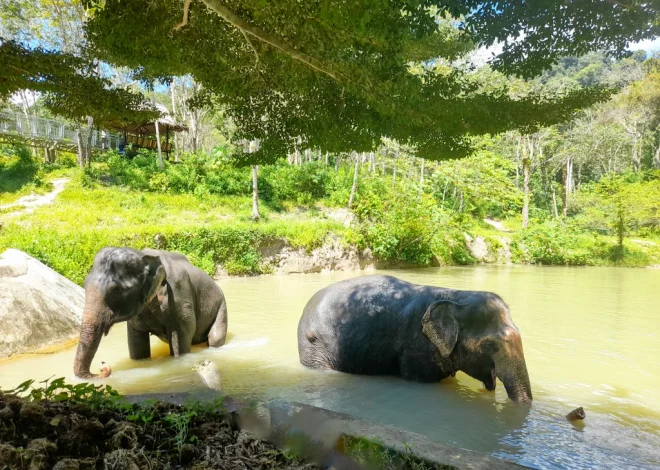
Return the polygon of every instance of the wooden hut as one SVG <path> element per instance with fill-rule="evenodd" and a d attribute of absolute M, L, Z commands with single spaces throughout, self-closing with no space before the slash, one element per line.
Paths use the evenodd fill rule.
<path fill-rule="evenodd" d="M 188 132 L 188 127 L 184 124 L 176 122 L 170 114 L 166 107 L 159 104 L 154 105 L 161 114 L 161 117 L 152 122 L 123 124 L 111 125 L 112 128 L 123 133 L 125 146 L 129 145 L 133 148 L 146 148 L 164 152 L 168 157 L 172 149 L 172 142 L 170 142 L 170 135 L 174 136 L 174 132 Z M 160 141 L 160 148 L 158 144 Z"/>

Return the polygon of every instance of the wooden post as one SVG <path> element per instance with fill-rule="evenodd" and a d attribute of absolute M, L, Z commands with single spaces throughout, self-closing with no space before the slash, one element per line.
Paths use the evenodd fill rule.
<path fill-rule="evenodd" d="M 157 144 L 158 156 L 158 160 L 159 170 L 163 170 L 164 166 L 162 156 L 160 137 L 158 120 L 156 118 L 155 123 L 155 127 Z"/>
<path fill-rule="evenodd" d="M 167 158 L 169 161 L 169 126 L 166 126 L 166 150 Z"/>

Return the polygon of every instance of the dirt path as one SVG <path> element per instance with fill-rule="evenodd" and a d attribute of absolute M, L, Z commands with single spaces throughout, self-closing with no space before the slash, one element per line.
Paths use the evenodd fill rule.
<path fill-rule="evenodd" d="M 512 231 L 503 226 L 501 222 L 491 219 L 486 218 L 482 220 L 488 224 L 500 231 L 505 232 L 510 232 Z"/>
<path fill-rule="evenodd" d="M 51 192 L 41 195 L 31 194 L 20 198 L 15 202 L 4 205 L 0 205 L 0 211 L 2 211 L 16 207 L 22 207 L 22 209 L 7 213 L 3 216 L 6 218 L 14 217 L 19 215 L 33 213 L 35 208 L 51 204 L 60 193 L 65 189 L 66 183 L 70 180 L 67 178 L 60 178 L 52 181 L 53 189 Z"/>

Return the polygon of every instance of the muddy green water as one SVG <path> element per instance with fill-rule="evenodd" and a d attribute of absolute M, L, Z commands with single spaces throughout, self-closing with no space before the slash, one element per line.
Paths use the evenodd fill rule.
<path fill-rule="evenodd" d="M 152 338 L 154 359 L 140 363 L 128 360 L 125 325 L 117 325 L 103 341 L 92 367 L 96 371 L 102 359 L 113 366 L 113 376 L 104 380 L 124 393 L 189 390 L 201 386 L 191 366 L 202 358 L 215 361 L 222 372 L 223 386 L 228 393 L 298 401 L 384 423 L 425 435 L 429 439 L 491 454 L 537 468 L 660 468 L 660 270 L 611 268 L 475 267 L 395 271 L 390 273 L 412 282 L 464 289 L 489 290 L 500 294 L 510 305 L 514 321 L 521 331 L 535 400 L 529 409 L 509 403 L 501 382 L 494 393 L 486 391 L 480 383 L 462 374 L 438 384 L 419 384 L 388 377 L 363 377 L 307 370 L 298 363 L 296 327 L 304 305 L 315 291 L 333 282 L 359 273 L 277 276 L 224 280 L 220 282 L 229 302 L 229 343 L 218 350 L 198 349 L 186 357 L 171 359 L 165 345 Z M 4 387 L 15 385 L 28 378 L 44 379 L 53 375 L 71 378 L 74 348 L 56 354 L 26 357 L 0 364 L 0 384 Z M 564 419 L 564 415 L 579 405 L 585 408 L 587 419 L 576 427 Z"/>

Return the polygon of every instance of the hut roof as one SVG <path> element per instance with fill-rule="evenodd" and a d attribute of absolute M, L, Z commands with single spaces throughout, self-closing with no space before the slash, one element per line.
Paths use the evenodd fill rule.
<path fill-rule="evenodd" d="M 174 120 L 165 106 L 159 104 L 155 104 L 156 109 L 161 113 L 161 117 L 157 119 L 159 127 L 159 131 L 161 135 L 169 130 L 177 132 L 184 131 L 188 131 L 188 128 L 185 124 L 179 123 Z M 143 135 L 156 135 L 155 122 L 147 122 L 145 123 L 115 124 L 110 126 L 114 129 Z"/>

